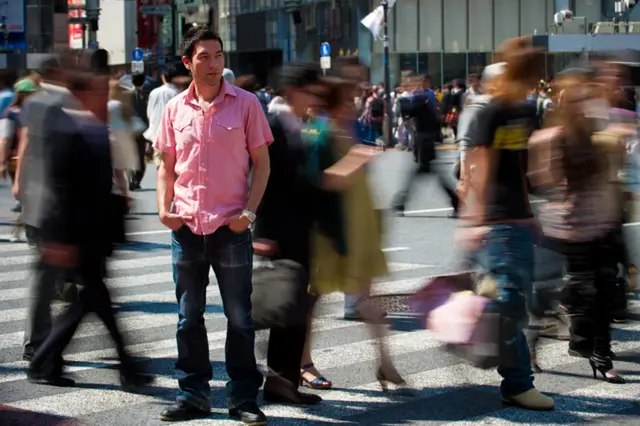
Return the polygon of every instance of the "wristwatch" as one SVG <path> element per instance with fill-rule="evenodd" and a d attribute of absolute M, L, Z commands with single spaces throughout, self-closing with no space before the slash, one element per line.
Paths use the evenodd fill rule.
<path fill-rule="evenodd" d="M 255 221 L 256 219 L 256 215 L 254 212 L 244 209 L 241 216 L 243 216 L 247 218 L 252 225 Z"/>

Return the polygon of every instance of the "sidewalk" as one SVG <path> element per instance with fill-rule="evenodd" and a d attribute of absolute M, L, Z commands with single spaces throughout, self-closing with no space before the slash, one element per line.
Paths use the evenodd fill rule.
<path fill-rule="evenodd" d="M 80 423 L 75 420 L 47 414 L 21 410 L 7 405 L 0 404 L 0 425 L 5 426 L 88 426 Z"/>

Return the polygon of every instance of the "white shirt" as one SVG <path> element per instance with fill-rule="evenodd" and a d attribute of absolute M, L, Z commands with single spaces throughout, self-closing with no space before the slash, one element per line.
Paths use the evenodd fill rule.
<path fill-rule="evenodd" d="M 149 126 L 143 135 L 146 140 L 153 142 L 155 141 L 156 136 L 162 116 L 169 101 L 179 94 L 178 89 L 172 84 L 168 83 L 151 91 L 148 102 L 147 110 L 147 114 L 149 122 Z"/>

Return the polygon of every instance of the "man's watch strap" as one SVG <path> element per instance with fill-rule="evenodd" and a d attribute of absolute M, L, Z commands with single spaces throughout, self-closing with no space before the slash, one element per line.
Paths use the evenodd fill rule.
<path fill-rule="evenodd" d="M 243 210 L 242 215 L 243 216 L 244 216 L 248 219 L 250 223 L 254 223 L 257 217 L 255 213 L 249 210 Z"/>

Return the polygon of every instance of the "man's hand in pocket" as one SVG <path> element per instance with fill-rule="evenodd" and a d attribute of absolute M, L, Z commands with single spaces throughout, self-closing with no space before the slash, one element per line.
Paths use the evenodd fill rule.
<path fill-rule="evenodd" d="M 185 222 L 192 220 L 192 217 L 187 215 L 181 215 L 173 213 L 165 213 L 160 215 L 160 219 L 161 223 L 170 229 L 174 231 L 178 230 L 183 226 Z"/>

